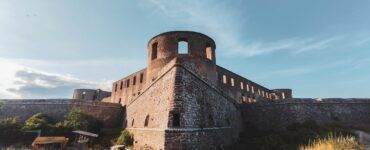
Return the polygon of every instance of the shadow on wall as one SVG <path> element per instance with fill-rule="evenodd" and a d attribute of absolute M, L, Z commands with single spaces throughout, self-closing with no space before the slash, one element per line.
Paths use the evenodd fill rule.
<path fill-rule="evenodd" d="M 357 142 L 359 140 L 353 130 L 335 123 L 322 125 L 318 125 L 315 121 L 306 121 L 302 123 L 294 123 L 286 127 L 286 130 L 261 130 L 257 128 L 252 124 L 246 124 L 244 132 L 240 134 L 240 140 L 237 144 L 233 145 L 230 149 L 235 149 L 239 150 L 245 149 L 268 150 L 272 149 L 276 150 L 299 149 L 303 145 L 307 145 L 311 142 L 318 139 L 324 139 L 330 137 L 349 137 L 354 138 Z"/>

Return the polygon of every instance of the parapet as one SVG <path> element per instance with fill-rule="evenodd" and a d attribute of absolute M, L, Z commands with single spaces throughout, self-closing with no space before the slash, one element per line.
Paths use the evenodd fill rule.
<path fill-rule="evenodd" d="M 293 97 L 292 94 L 292 89 L 273 89 L 273 93 L 274 92 L 277 99 L 291 99 Z"/>
<path fill-rule="evenodd" d="M 147 75 L 148 79 L 156 78 L 155 77 L 158 71 L 174 58 L 178 57 L 182 57 L 194 60 L 196 62 L 206 62 L 216 64 L 216 60 L 215 53 L 216 46 L 214 40 L 207 36 L 201 33 L 189 31 L 172 31 L 170 32 L 166 32 L 158 35 L 149 40 L 147 47 L 148 51 L 148 73 Z"/>
<path fill-rule="evenodd" d="M 111 96 L 111 92 L 104 91 L 100 89 L 75 89 L 73 95 L 73 99 L 86 100 L 97 101 L 101 101 L 103 99 Z"/>

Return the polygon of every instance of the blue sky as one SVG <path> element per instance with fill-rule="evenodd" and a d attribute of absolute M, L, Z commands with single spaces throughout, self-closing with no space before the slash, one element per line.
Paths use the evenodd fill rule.
<path fill-rule="evenodd" d="M 222 66 L 269 88 L 292 88 L 295 97 L 370 97 L 370 1 L 326 0 L 301 1 L 291 0 L 269 1 L 265 0 L 221 1 L 176 0 L 170 1 L 159 0 L 117 1 L 68 0 L 58 1 L 23 1 L 1 0 L 0 5 L 0 75 L 0 98 L 48 98 L 71 97 L 73 88 L 96 88 L 109 89 L 113 81 L 140 69 L 146 67 L 146 43 L 151 37 L 162 32 L 174 30 L 191 30 L 204 33 L 210 36 L 216 41 L 217 47 L 216 51 L 217 63 Z"/>

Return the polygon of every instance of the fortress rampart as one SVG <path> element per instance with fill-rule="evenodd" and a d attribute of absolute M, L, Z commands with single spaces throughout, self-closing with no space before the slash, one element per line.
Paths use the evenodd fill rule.
<path fill-rule="evenodd" d="M 370 99 L 351 99 L 335 98 L 321 99 L 319 102 L 315 99 L 310 99 L 296 98 L 291 100 L 280 102 L 247 104 L 241 105 L 241 109 L 243 118 L 243 123 L 246 127 L 251 125 L 262 130 L 279 129 L 277 130 L 283 129 L 287 126 L 293 123 L 301 123 L 305 121 L 314 121 L 321 125 L 333 123 L 348 127 L 353 129 L 368 130 L 370 129 Z"/>
<path fill-rule="evenodd" d="M 122 106 L 117 104 L 111 103 L 96 102 L 90 101 L 85 101 L 69 99 L 34 99 L 26 100 L 28 99 L 17 100 L 11 99 L 13 100 L 0 100 L 3 105 L 0 111 L 0 119 L 11 117 L 19 117 L 20 121 L 24 121 L 33 115 L 37 113 L 42 113 L 58 121 L 62 121 L 71 109 L 76 108 L 80 109 L 84 113 L 97 119 L 105 127 L 118 127 L 121 123 L 123 113 Z"/>
<path fill-rule="evenodd" d="M 111 103 L 94 102 L 83 100 L 21 100 L 6 101 L 5 105 L 1 112 L 0 118 L 11 116 L 19 116 L 23 120 L 38 112 L 44 113 L 60 120 L 70 110 L 75 107 L 80 108 L 88 114 L 95 117 L 108 127 L 123 123 L 123 127 L 134 134 L 134 148 L 173 149 L 222 149 L 238 140 L 240 133 L 253 126 L 263 130 L 277 129 L 282 130 L 290 124 L 312 120 L 320 124 L 335 123 L 356 129 L 370 130 L 370 99 L 303 99 L 293 98 L 291 89 L 270 89 L 230 71 L 216 64 L 215 42 L 209 37 L 201 33 L 186 31 L 174 31 L 160 34 L 152 38 L 147 44 L 148 62 L 147 67 L 113 83 L 112 88 L 112 94 L 110 98 L 104 98 Z M 91 96 L 87 99 L 94 98 L 93 93 L 83 89 L 76 91 L 76 98 L 81 99 Z M 180 50 L 180 43 L 185 43 L 187 51 Z"/>

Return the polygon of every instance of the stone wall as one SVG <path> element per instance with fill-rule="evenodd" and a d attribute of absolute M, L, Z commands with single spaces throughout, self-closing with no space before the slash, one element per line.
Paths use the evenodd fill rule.
<path fill-rule="evenodd" d="M 0 119 L 11 117 L 19 117 L 20 121 L 24 121 L 33 115 L 37 113 L 42 113 L 58 121 L 63 120 L 65 115 L 72 109 L 75 108 L 81 109 L 85 114 L 92 116 L 102 123 L 104 127 L 117 127 L 121 125 L 121 120 L 123 112 L 122 107 L 118 104 L 98 102 L 86 101 L 82 101 L 70 99 L 30 99 L 26 100 L 0 100 L 4 104 L 0 111 Z"/>
<path fill-rule="evenodd" d="M 147 83 L 146 87 L 142 91 L 142 93 L 128 103 L 126 104 L 127 116 L 126 127 L 130 132 L 134 134 L 134 144 L 135 148 L 140 148 L 149 147 L 155 149 L 164 149 L 164 133 L 167 128 L 169 112 L 170 111 L 174 96 L 173 92 L 175 76 L 174 61 L 172 61 L 159 72 L 156 80 Z"/>
<path fill-rule="evenodd" d="M 283 129 L 290 124 L 298 122 L 302 122 L 310 120 L 316 121 L 319 124 L 336 123 L 351 128 L 369 130 L 370 128 L 370 99 L 322 99 L 318 101 L 314 99 L 296 99 L 298 98 L 292 100 L 283 102 L 258 103 L 254 104 L 243 104 L 241 108 L 243 116 L 244 125 L 249 126 L 251 125 L 263 130 L 274 129 Z"/>
<path fill-rule="evenodd" d="M 187 65 L 185 61 L 176 67 L 175 94 L 175 98 L 173 107 L 170 111 L 169 120 L 169 129 L 166 130 L 166 149 L 217 149 L 232 144 L 237 140 L 241 127 L 241 115 L 238 109 L 238 104 L 229 97 L 223 94 L 216 88 L 212 85 L 208 83 L 206 78 L 201 78 L 198 74 L 193 72 L 191 68 L 187 69 L 185 66 L 189 67 L 192 65 Z M 173 114 L 179 114 L 180 118 L 180 122 L 178 126 L 175 126 L 173 122 L 175 119 Z"/>
<path fill-rule="evenodd" d="M 109 102 L 116 103 L 120 103 L 123 105 L 125 105 L 137 97 L 141 93 L 143 88 L 145 88 L 146 82 L 146 68 L 121 79 L 113 83 L 111 101 Z"/>

